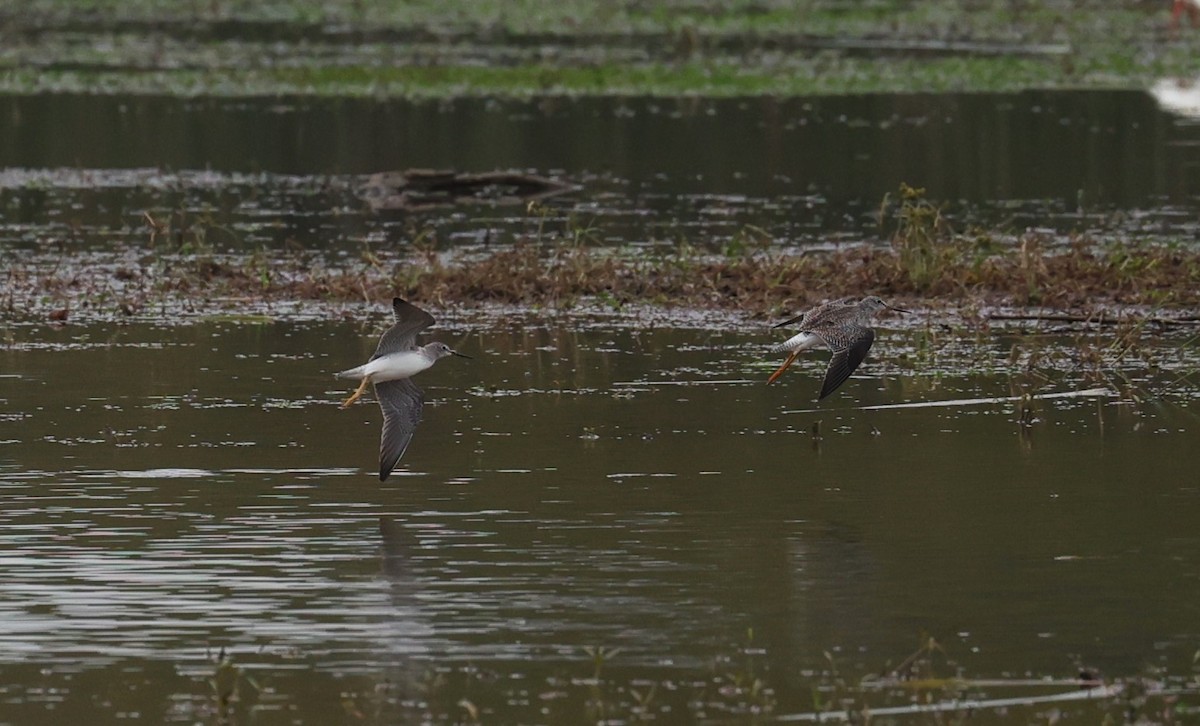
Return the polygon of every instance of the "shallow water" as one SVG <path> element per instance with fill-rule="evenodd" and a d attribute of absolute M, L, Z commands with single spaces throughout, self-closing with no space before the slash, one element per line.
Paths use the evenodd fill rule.
<path fill-rule="evenodd" d="M 838 671 L 851 681 L 898 664 L 927 632 L 946 648 L 941 675 L 1072 677 L 1083 667 L 1126 678 L 1151 665 L 1186 675 L 1197 646 L 1196 511 L 1198 352 L 1191 330 L 1146 328 L 1139 349 L 1118 355 L 1108 330 L 1001 322 L 963 339 L 933 321 L 884 322 L 870 361 L 831 399 L 813 404 L 825 361 L 814 354 L 768 389 L 767 325 L 738 315 L 636 310 L 571 316 L 438 309 L 440 335 L 476 360 L 445 360 L 421 378 L 431 404 L 400 470 L 384 485 L 375 479 L 379 413 L 372 402 L 337 410 L 350 389 L 329 375 L 369 357 L 386 314 L 382 306 L 287 301 L 254 306 L 255 318 L 205 319 L 188 304 L 146 310 L 125 324 L 93 324 L 81 303 L 62 328 L 8 314 L 0 331 L 0 619 L 0 723 L 148 720 L 185 723 L 215 720 L 214 661 L 223 648 L 246 673 L 237 707 L 244 723 L 467 720 L 466 698 L 494 722 L 597 722 L 596 700 L 626 718 L 653 687 L 652 713 L 667 722 L 739 716 L 766 702 L 737 686 L 763 678 L 779 713 L 807 710 Z M 0 98 L 0 261 L 30 259 L 97 270 L 118 291 L 125 262 L 152 254 L 143 211 L 189 231 L 157 247 L 355 259 L 362 248 L 404 250 L 425 230 L 438 247 L 485 250 L 546 227 L 599 245 L 728 244 L 753 225 L 782 247 L 878 241 L 878 201 L 904 181 L 923 185 L 957 217 L 1018 234 L 1027 228 L 1189 242 L 1196 237 L 1195 123 L 1158 107 L 1148 94 L 1087 92 L 726 101 L 576 100 L 432 103 L 53 96 Z M 416 166 L 549 173 L 579 186 L 537 210 L 482 204 L 377 216 L 360 191 L 368 172 Z M 865 410 L 861 407 L 1073 391 L 1101 385 L 1118 395 L 1037 401 Z"/>
<path fill-rule="evenodd" d="M 1036 402 L 1032 426 L 1022 427 L 1014 404 L 862 411 L 859 405 L 1010 395 L 1011 380 L 985 371 L 1030 338 L 1015 333 L 986 338 L 977 371 L 934 375 L 901 354 L 913 349 L 916 330 L 884 327 L 873 358 L 835 395 L 814 407 L 824 360 L 815 355 L 768 389 L 767 330 L 635 327 L 618 320 L 513 319 L 482 327 L 464 317 L 446 318 L 439 335 L 476 359 L 443 361 L 420 379 L 431 405 L 399 472 L 383 485 L 375 478 L 379 409 L 369 402 L 338 410 L 348 390 L 328 374 L 370 355 L 383 310 L 358 310 L 368 325 L 298 322 L 13 329 L 0 380 L 1 614 L 0 681 L 7 683 L 1 716 L 12 723 L 54 723 L 135 713 L 160 721 L 189 722 L 208 713 L 213 654 L 223 647 L 260 682 L 257 719 L 280 724 L 298 707 L 307 722 L 345 719 L 347 700 L 405 720 L 465 697 L 486 704 L 497 721 L 555 720 L 555 680 L 593 674 L 585 645 L 619 649 L 605 671 L 611 677 L 674 685 L 681 692 L 735 662 L 748 637 L 783 711 L 809 708 L 811 674 L 827 668 L 826 649 L 850 672 L 876 672 L 911 652 L 921 631 L 933 634 L 972 677 L 1023 675 L 1072 677 L 1081 664 L 1113 675 L 1188 662 L 1195 646 L 1196 558 L 1196 405 L 1186 390 L 1142 405 L 1120 397 Z M 1126 366 L 1147 387 L 1162 387 L 1193 364 L 1186 360 L 1151 375 Z M 475 684 L 431 686 L 432 673 L 479 672 Z M 1058 389 L 1085 388 L 1078 376 L 1064 375 Z"/>
<path fill-rule="evenodd" d="M 148 243 L 143 211 L 162 221 L 181 209 L 175 228 L 207 228 L 202 240 L 188 234 L 171 241 L 238 251 L 283 248 L 342 252 L 406 246 L 423 230 L 444 248 L 506 243 L 518 235 L 580 233 L 591 243 L 626 245 L 660 241 L 722 246 L 760 228 L 778 245 L 809 246 L 887 238 L 877 219 L 881 200 L 904 182 L 926 188 L 930 199 L 944 202 L 961 229 L 973 224 L 1015 234 L 1036 228 L 1062 237 L 1073 232 L 1194 240 L 1198 126 L 1141 92 L 1088 92 L 842 96 L 802 99 L 545 99 L 529 102 L 470 99 L 439 102 L 285 99 L 199 99 L 64 95 L 0 96 L 0 206 L 7 211 L 0 231 L 14 248 L 108 249 L 114 245 Z M 554 176 L 579 187 L 532 215 L 522 206 L 463 205 L 411 213 L 374 214 L 362 196 L 366 174 L 423 167 L 472 172 L 519 170 Z"/>

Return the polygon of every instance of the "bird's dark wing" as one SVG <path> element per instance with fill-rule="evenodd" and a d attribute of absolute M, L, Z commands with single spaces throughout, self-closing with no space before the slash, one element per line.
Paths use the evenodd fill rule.
<path fill-rule="evenodd" d="M 434 318 L 428 313 L 400 298 L 393 298 L 393 309 L 396 322 L 381 338 L 372 360 L 388 354 L 412 349 L 415 345 L 415 340 L 418 333 L 434 324 Z"/>
<path fill-rule="evenodd" d="M 422 390 L 408 378 L 375 383 L 376 396 L 383 413 L 383 424 L 380 443 L 380 481 L 386 480 L 405 452 L 421 419 L 424 400 Z"/>
<path fill-rule="evenodd" d="M 833 352 L 818 400 L 825 398 L 843 384 L 864 360 L 875 338 L 874 331 L 870 328 L 854 326 L 839 329 L 827 335 L 822 331 L 821 335 Z"/>

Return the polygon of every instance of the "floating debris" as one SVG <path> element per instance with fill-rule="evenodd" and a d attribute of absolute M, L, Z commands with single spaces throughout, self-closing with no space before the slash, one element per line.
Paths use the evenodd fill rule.
<path fill-rule="evenodd" d="M 855 407 L 854 410 L 875 410 L 913 408 L 946 407 L 978 405 L 1000 403 L 1067 398 L 1094 397 L 1111 397 L 1117 394 L 1106 388 L 1094 388 L 1085 390 L 1042 394 L 1034 394 L 1027 396 L 1011 396 L 914 402 L 893 404 L 884 404 Z M 828 409 L 785 410 L 784 414 L 810 413 L 823 411 Z"/>
<path fill-rule="evenodd" d="M 519 204 L 541 199 L 575 190 L 577 186 L 534 174 L 511 171 L 498 171 L 482 173 L 461 173 L 445 170 L 413 169 L 405 171 L 381 172 L 370 176 L 362 190 L 363 196 L 374 211 L 414 211 L 463 204 L 473 204 L 483 202 L 494 204 Z"/>
<path fill-rule="evenodd" d="M 931 703 L 918 703 L 902 706 L 868 708 L 861 711 L 828 711 L 778 715 L 774 720 L 781 722 L 858 722 L 864 717 L 911 715 L 925 713 L 968 712 L 986 709 L 1005 709 L 1021 706 L 1032 706 L 1041 704 L 1091 700 L 1110 699 L 1120 694 L 1124 688 L 1120 685 L 1107 685 L 1038 696 L 1027 696 L 987 699 L 953 699 Z"/>

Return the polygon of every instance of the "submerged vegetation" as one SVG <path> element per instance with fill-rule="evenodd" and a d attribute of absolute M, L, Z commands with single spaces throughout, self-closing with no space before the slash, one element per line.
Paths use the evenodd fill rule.
<path fill-rule="evenodd" d="M 700 722 L 871 723 L 876 721 L 924 724 L 1020 717 L 1021 722 L 1078 718 L 1094 723 L 1173 722 L 1195 716 L 1200 687 L 1194 658 L 1191 672 L 1169 673 L 1162 669 L 1111 679 L 1085 667 L 1060 677 L 969 678 L 951 650 L 924 633 L 915 652 L 872 672 L 849 662 L 844 655 L 824 652 L 823 666 L 801 674 L 787 691 L 806 695 L 793 702 L 781 703 L 775 687 L 781 675 L 770 670 L 768 651 L 759 646 L 751 629 L 743 642 L 689 675 L 666 676 L 628 665 L 619 647 L 582 646 L 554 674 L 535 679 L 470 664 L 425 665 L 403 679 L 346 678 L 340 693 L 340 715 L 356 723 L 567 723 Z M 280 709 L 292 699 L 285 671 L 275 673 L 269 660 L 254 656 L 234 657 L 223 652 L 196 670 L 194 678 L 208 683 L 175 695 L 174 715 L 205 718 L 209 723 L 228 724 L 252 721 L 254 713 Z M 337 714 L 339 704 L 329 703 L 322 710 Z"/>
<path fill-rule="evenodd" d="M 210 218 L 146 213 L 146 247 L 63 258 L 50 253 L 9 253 L 2 308 L 6 317 L 86 315 L 111 318 L 182 304 L 195 309 L 220 308 L 223 301 L 373 301 L 399 295 L 438 304 L 511 304 L 561 310 L 586 305 L 619 309 L 628 305 L 733 310 L 753 315 L 769 315 L 838 297 L 873 293 L 917 307 L 953 306 L 961 309 L 991 306 L 1050 308 L 1069 311 L 1081 322 L 1132 306 L 1162 325 L 1193 319 L 1200 306 L 1200 249 L 1180 243 L 1098 240 L 1076 235 L 1064 240 L 1033 232 L 1014 235 L 978 230 L 959 232 L 921 190 L 904 186 L 897 197 L 885 199 L 879 216 L 887 244 L 860 244 L 825 250 L 777 250 L 761 230 L 750 229 L 714 250 L 680 240 L 627 248 L 602 246 L 600 230 L 571 221 L 552 231 L 536 203 L 530 206 L 535 230 L 508 242 L 454 252 L 437 249 L 422 232 L 406 250 L 384 251 L 365 248 L 357 258 L 326 257 L 314 252 L 260 250 L 252 254 L 216 253 L 211 242 L 230 232 Z"/>

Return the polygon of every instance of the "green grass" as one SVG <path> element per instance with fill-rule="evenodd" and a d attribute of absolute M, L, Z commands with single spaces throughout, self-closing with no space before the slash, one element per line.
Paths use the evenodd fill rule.
<path fill-rule="evenodd" d="M 687 26 L 708 34 L 753 32 L 918 35 L 929 37 L 944 34 L 1039 39 L 1118 29 L 1136 30 L 1150 24 L 1166 24 L 1165 2 L 1160 6 L 1145 3 L 1072 0 L 1014 3 L 1009 0 L 981 0 L 965 3 L 948 0 L 375 0 L 335 0 L 324 2 L 309 0 L 27 0 L 12 20 L 20 24 L 56 25 L 87 17 L 106 23 L 172 21 L 182 23 L 237 21 L 258 23 L 319 24 L 361 27 L 423 26 L 449 32 L 486 28 L 511 33 L 590 33 L 671 32 Z"/>
<path fill-rule="evenodd" d="M 1067 1 L 1016 4 L 1006 0 L 812 1 L 808 2 L 668 0 L 664 1 L 498 0 L 291 2 L 125 0 L 27 0 L 22 13 L 0 11 L 7 35 L 0 53 L 0 93 L 79 92 L 238 96 L 291 95 L 454 97 L 459 95 L 534 96 L 543 94 L 777 96 L 883 92 L 997 91 L 1065 87 L 1143 87 L 1162 75 L 1192 75 L 1200 34 L 1186 27 L 1174 38 L 1167 36 L 1168 4 Z"/>
<path fill-rule="evenodd" d="M 1017 91 L 1025 88 L 1087 85 L 1084 77 L 1061 77 L 1053 63 L 1031 59 L 1008 58 L 1002 59 L 955 58 L 924 61 L 906 59 L 885 64 L 861 59 L 819 58 L 791 62 L 781 68 L 747 68 L 735 62 L 697 62 L 674 65 L 600 65 L 589 67 L 534 65 L 494 68 L 452 65 L 414 66 L 375 69 L 362 67 L 321 67 L 237 70 L 231 69 L 129 72 L 102 70 L 13 70 L 0 74 L 0 93 L 66 92 L 195 96 L 259 96 L 292 95 L 355 97 L 452 97 L 477 96 L 528 97 L 547 95 L 633 95 L 730 97 L 741 96 L 801 96 L 846 93 L 972 91 Z"/>

